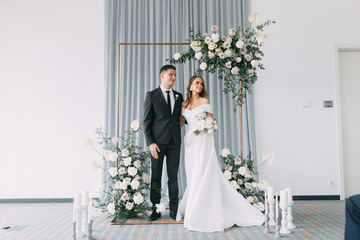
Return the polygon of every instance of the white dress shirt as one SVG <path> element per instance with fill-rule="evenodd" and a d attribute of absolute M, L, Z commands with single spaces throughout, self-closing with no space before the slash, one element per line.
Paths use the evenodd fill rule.
<path fill-rule="evenodd" d="M 171 113 L 173 113 L 174 105 L 175 105 L 175 101 L 174 94 L 172 89 L 169 90 L 167 89 L 162 85 L 160 85 L 160 87 L 163 93 L 166 103 L 167 103 L 167 92 L 165 91 L 170 91 L 170 99 L 171 109 Z"/>

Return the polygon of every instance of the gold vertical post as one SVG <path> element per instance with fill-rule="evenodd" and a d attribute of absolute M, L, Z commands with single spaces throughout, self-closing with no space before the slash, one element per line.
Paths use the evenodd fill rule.
<path fill-rule="evenodd" d="M 242 160 L 243 158 L 243 148 L 242 139 L 243 141 L 242 136 L 242 104 L 241 102 L 240 108 L 239 112 L 240 110 L 240 156 Z M 242 88 L 242 82 L 240 79 L 240 96 L 241 98 Z"/>

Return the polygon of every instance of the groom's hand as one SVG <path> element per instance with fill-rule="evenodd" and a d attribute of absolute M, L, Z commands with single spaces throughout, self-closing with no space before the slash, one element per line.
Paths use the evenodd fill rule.
<path fill-rule="evenodd" d="M 158 152 L 160 152 L 158 145 L 155 143 L 153 143 L 149 145 L 150 151 L 152 156 L 156 159 L 158 159 L 159 155 L 158 157 Z"/>

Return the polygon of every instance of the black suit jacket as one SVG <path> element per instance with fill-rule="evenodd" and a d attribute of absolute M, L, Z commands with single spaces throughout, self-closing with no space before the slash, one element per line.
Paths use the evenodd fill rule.
<path fill-rule="evenodd" d="M 149 145 L 153 143 L 160 144 L 168 144 L 172 137 L 175 144 L 181 144 L 181 130 L 180 125 L 181 105 L 183 101 L 183 97 L 182 94 L 173 90 L 175 102 L 173 113 L 170 112 L 167 104 L 163 94 L 160 87 L 151 91 L 147 92 L 144 104 L 144 129 L 146 144 Z"/>

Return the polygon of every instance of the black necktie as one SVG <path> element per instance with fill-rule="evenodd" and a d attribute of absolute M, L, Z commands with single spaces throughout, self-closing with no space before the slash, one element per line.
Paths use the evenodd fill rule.
<path fill-rule="evenodd" d="M 167 95 L 167 101 L 168 107 L 170 111 L 171 114 L 171 108 L 170 95 L 170 91 L 166 91 Z"/>

